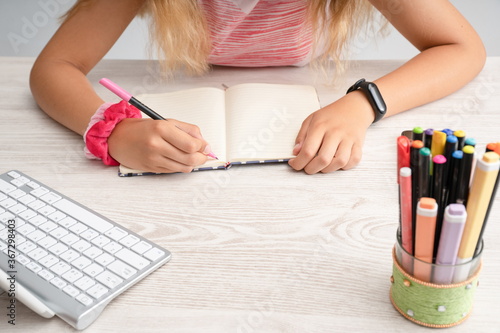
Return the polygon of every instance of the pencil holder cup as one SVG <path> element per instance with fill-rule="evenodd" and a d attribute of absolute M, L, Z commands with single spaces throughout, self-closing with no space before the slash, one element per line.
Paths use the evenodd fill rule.
<path fill-rule="evenodd" d="M 469 317 L 472 309 L 474 294 L 479 283 L 478 278 L 481 268 L 482 243 L 479 253 L 470 261 L 459 265 L 439 265 L 427 263 L 416 258 L 402 248 L 400 240 L 398 240 L 393 249 L 393 274 L 391 278 L 390 299 L 396 310 L 407 319 L 419 325 L 436 328 L 444 328 L 458 325 Z"/>

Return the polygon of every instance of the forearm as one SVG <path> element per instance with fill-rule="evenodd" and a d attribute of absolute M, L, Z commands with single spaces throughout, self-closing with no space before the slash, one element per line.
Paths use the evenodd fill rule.
<path fill-rule="evenodd" d="M 46 60 L 42 58 L 37 60 L 32 70 L 30 78 L 30 85 L 34 98 L 42 110 L 55 120 L 70 129 L 82 135 L 86 128 L 92 115 L 103 102 L 103 101 L 95 92 L 83 73 L 78 68 L 71 64 L 57 60 Z"/>
<path fill-rule="evenodd" d="M 375 81 L 381 92 L 387 105 L 387 117 L 398 113 L 436 100 L 446 96 L 461 88 L 478 74 L 481 70 L 485 61 L 484 49 L 481 45 L 476 48 L 467 47 L 455 44 L 451 44 L 428 48 L 399 68 Z"/>

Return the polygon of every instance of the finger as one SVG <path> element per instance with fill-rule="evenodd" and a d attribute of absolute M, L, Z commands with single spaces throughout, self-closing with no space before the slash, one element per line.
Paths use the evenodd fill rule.
<path fill-rule="evenodd" d="M 334 156 L 330 164 L 320 172 L 325 173 L 336 171 L 343 168 L 347 165 L 349 161 L 351 156 L 353 143 L 345 140 L 340 143 Z"/>
<path fill-rule="evenodd" d="M 188 133 L 181 128 L 176 125 L 177 121 L 165 121 L 158 125 L 158 131 L 162 139 L 178 149 L 186 153 L 191 154 L 197 152 L 203 152 L 208 144 L 202 139 L 197 138 Z M 191 133 L 197 132 L 191 128 Z"/>
<path fill-rule="evenodd" d="M 326 135 L 322 143 L 317 155 L 311 160 L 303 170 L 308 174 L 314 174 L 321 171 L 330 165 L 332 162 L 339 146 L 340 140 L 335 136 L 330 135 Z"/>
<path fill-rule="evenodd" d="M 294 146 L 292 154 L 296 156 L 297 155 L 298 155 L 301 149 L 302 145 L 307 135 L 307 132 L 311 121 L 312 115 L 310 115 L 304 120 L 298 133 L 295 142 L 295 146 Z"/>
<path fill-rule="evenodd" d="M 289 165 L 296 170 L 302 170 L 317 154 L 321 146 L 323 138 L 323 133 L 317 131 L 313 133 L 308 133 L 297 156 L 289 161 Z"/>
<path fill-rule="evenodd" d="M 355 143 L 352 148 L 351 155 L 348 163 L 341 169 L 346 170 L 351 169 L 358 165 L 361 160 L 362 154 L 362 146 L 359 145 Z"/>

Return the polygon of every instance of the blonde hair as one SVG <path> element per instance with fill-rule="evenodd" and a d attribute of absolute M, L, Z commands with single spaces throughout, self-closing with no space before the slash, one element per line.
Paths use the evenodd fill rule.
<path fill-rule="evenodd" d="M 151 19 L 149 31 L 152 43 L 165 73 L 172 73 L 179 69 L 196 74 L 202 74 L 209 69 L 208 57 L 211 49 L 211 43 L 206 19 L 198 0 L 146 0 L 141 10 L 141 15 L 149 15 Z M 372 8 L 368 1 L 364 0 L 307 0 L 307 20 L 311 27 L 314 38 L 313 51 L 318 50 L 319 40 L 323 41 L 322 50 L 325 51 L 316 58 L 316 62 L 323 66 L 333 60 L 336 66 L 337 72 L 342 72 L 345 67 L 342 59 L 347 49 L 348 42 L 371 17 Z M 95 0 L 79 0 L 65 16 L 66 20 L 81 8 Z"/>

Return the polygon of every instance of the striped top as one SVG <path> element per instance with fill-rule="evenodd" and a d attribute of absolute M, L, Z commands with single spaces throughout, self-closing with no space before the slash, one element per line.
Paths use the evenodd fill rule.
<path fill-rule="evenodd" d="M 212 49 L 209 59 L 209 63 L 217 65 L 251 67 L 273 66 L 304 65 L 310 61 L 312 40 L 310 27 L 305 27 L 306 7 L 306 0 L 199 0 L 206 15 L 212 41 Z"/>

